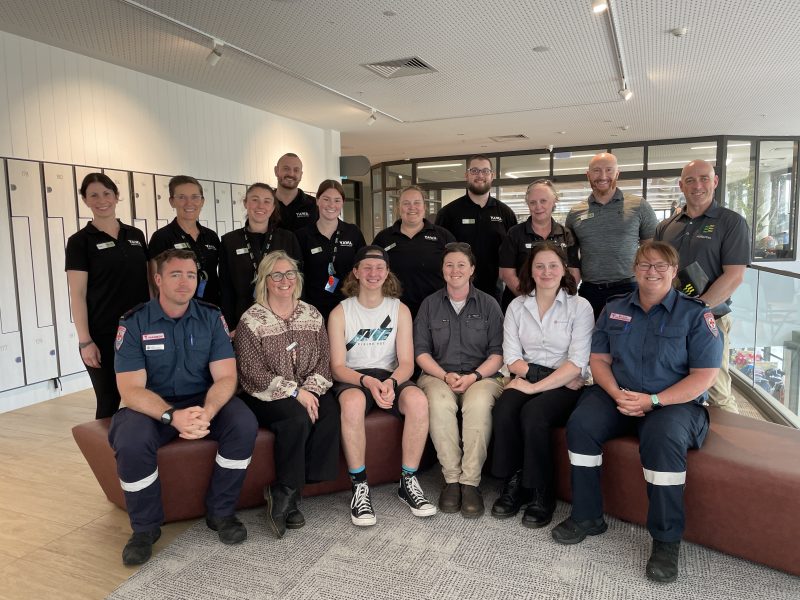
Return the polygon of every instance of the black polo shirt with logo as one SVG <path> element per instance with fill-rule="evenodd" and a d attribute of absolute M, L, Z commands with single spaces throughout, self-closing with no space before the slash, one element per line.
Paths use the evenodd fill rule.
<path fill-rule="evenodd" d="M 307 196 L 299 187 L 297 195 L 291 203 L 287 206 L 276 198 L 276 202 L 280 213 L 280 227 L 295 232 L 310 225 L 315 224 L 318 219 L 318 211 L 315 199 L 308 195 Z"/>
<path fill-rule="evenodd" d="M 391 270 L 401 282 L 403 290 L 401 299 L 408 307 L 413 317 L 424 299 L 433 292 L 444 287 L 445 283 L 442 274 L 442 262 L 446 244 L 457 241 L 452 232 L 423 218 L 423 228 L 411 238 L 401 232 L 401 220 L 397 221 L 391 226 L 378 233 L 372 244 L 383 247 L 389 255 Z"/>

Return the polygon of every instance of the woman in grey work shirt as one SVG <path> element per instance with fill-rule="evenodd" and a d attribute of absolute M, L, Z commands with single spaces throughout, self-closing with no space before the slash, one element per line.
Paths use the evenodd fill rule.
<path fill-rule="evenodd" d="M 555 505 L 555 487 L 550 439 L 553 428 L 564 425 L 575 406 L 587 371 L 594 320 L 592 308 L 588 301 L 577 295 L 577 284 L 567 269 L 566 257 L 562 249 L 551 241 L 535 244 L 520 271 L 520 295 L 509 304 L 504 323 L 504 359 L 513 378 L 497 401 L 493 410 L 494 451 L 492 465 L 493 475 L 506 479 L 503 492 L 493 506 L 492 515 L 498 518 L 514 517 L 523 504 L 528 504 L 522 520 L 523 525 L 533 528 L 543 527 L 551 521 Z"/>

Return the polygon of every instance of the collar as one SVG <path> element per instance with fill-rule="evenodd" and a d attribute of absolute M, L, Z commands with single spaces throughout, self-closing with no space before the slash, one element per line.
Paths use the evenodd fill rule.
<path fill-rule="evenodd" d="M 166 320 L 172 322 L 176 322 L 177 319 L 167 316 L 160 304 L 158 297 L 149 300 L 149 317 L 148 322 L 151 324 L 161 320 Z M 198 313 L 197 304 L 194 298 L 192 298 L 189 303 L 186 312 L 182 315 L 181 319 L 188 318 L 199 318 Z"/>
<path fill-rule="evenodd" d="M 467 303 L 472 299 L 477 299 L 477 295 L 475 286 L 471 281 L 469 285 L 469 290 L 467 295 L 465 299 Z M 445 285 L 440 291 L 441 296 L 443 301 L 444 300 L 450 301 L 449 295 L 447 293 L 447 286 Z"/>
<path fill-rule="evenodd" d="M 668 312 L 672 313 L 678 298 L 678 293 L 675 288 L 671 288 L 669 292 L 665 296 L 658 305 L 664 306 L 664 307 Z M 639 298 L 638 290 L 634 295 L 633 293 L 631 303 L 643 310 Z"/>
<path fill-rule="evenodd" d="M 610 204 L 617 201 L 623 200 L 624 195 L 622 191 L 617 187 L 614 194 L 611 199 L 606 205 Z M 593 203 L 598 205 L 603 206 L 602 204 L 595 199 L 593 192 L 592 192 L 587 200 L 589 204 Z"/>
<path fill-rule="evenodd" d="M 714 218 L 718 218 L 722 212 L 722 208 L 713 200 L 712 202 L 702 214 L 695 218 L 705 217 Z M 676 220 L 691 220 L 692 218 L 686 212 L 682 210 L 677 216 Z"/>
<path fill-rule="evenodd" d="M 109 235 L 104 232 L 102 232 L 94 226 L 94 225 L 90 220 L 85 227 L 87 231 L 93 234 L 98 234 Z M 123 223 L 120 219 L 116 219 L 119 225 L 120 230 L 124 230 L 129 231 L 135 229 L 133 226 Z"/>
<path fill-rule="evenodd" d="M 313 200 L 304 193 L 302 189 L 297 188 L 297 194 L 287 207 L 290 206 L 298 205 L 302 204 L 313 203 Z M 277 202 L 281 202 L 276 199 Z"/>
<path fill-rule="evenodd" d="M 568 303 L 569 296 L 565 289 L 561 288 L 557 294 L 554 303 L 565 305 Z M 536 304 L 538 308 L 538 304 L 536 300 L 536 293 L 535 288 L 526 298 L 523 303 L 531 311 L 530 303 Z"/>
<path fill-rule="evenodd" d="M 497 206 L 497 199 L 491 195 L 490 195 L 487 202 L 483 208 L 485 208 Z M 481 208 L 475 202 L 474 203 L 467 192 L 462 198 L 469 204 L 477 208 Z"/>
<path fill-rule="evenodd" d="M 435 230 L 435 225 L 426 218 L 423 218 L 423 227 L 416 235 L 425 231 Z M 390 227 L 393 233 L 401 233 L 401 219 L 397 219 Z"/>
<path fill-rule="evenodd" d="M 194 241 L 189 233 L 182 229 L 182 228 L 177 221 L 177 216 L 166 226 L 172 228 L 173 231 L 178 234 L 182 234 L 187 236 Z M 195 222 L 198 228 L 198 242 L 204 234 L 205 227 L 198 221 Z"/>
<path fill-rule="evenodd" d="M 532 216 L 529 216 L 527 220 L 524 222 L 525 232 L 527 234 L 542 239 L 553 239 L 557 236 L 564 236 L 564 228 L 551 217 L 551 223 L 550 221 L 551 230 L 549 236 L 546 238 L 542 238 L 537 234 L 535 232 L 532 227 Z"/>

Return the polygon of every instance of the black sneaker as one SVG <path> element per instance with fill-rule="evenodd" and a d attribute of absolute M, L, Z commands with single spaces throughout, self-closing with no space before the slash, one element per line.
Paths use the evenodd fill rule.
<path fill-rule="evenodd" d="M 678 574 L 678 564 L 680 545 L 680 541 L 670 543 L 653 540 L 652 552 L 646 566 L 646 574 L 649 579 L 661 583 L 670 583 L 676 581 Z"/>
<path fill-rule="evenodd" d="M 238 519 L 235 515 L 224 517 L 206 517 L 206 523 L 209 528 L 218 532 L 218 536 L 221 542 L 228 545 L 239 544 L 247 538 L 247 531 L 245 526 Z"/>
<path fill-rule="evenodd" d="M 567 545 L 577 544 L 583 541 L 589 535 L 598 535 L 603 533 L 609 528 L 603 517 L 582 521 L 575 521 L 570 517 L 558 525 L 552 530 L 551 535 L 556 542 Z"/>
<path fill-rule="evenodd" d="M 161 531 L 159 527 L 153 530 L 142 532 L 134 532 L 124 547 L 122 554 L 123 564 L 127 566 L 141 565 L 148 561 L 152 555 L 152 546 L 161 537 Z"/>
<path fill-rule="evenodd" d="M 376 517 L 372 505 L 371 496 L 369 486 L 366 481 L 355 483 L 353 487 L 353 495 L 351 501 L 351 519 L 353 524 L 359 526 L 368 526 L 375 525 L 376 521 Z"/>
<path fill-rule="evenodd" d="M 398 496 L 403 502 L 407 504 L 414 516 L 423 517 L 431 516 L 437 513 L 437 507 L 426 499 L 417 479 L 414 474 L 403 473 L 399 483 Z"/>

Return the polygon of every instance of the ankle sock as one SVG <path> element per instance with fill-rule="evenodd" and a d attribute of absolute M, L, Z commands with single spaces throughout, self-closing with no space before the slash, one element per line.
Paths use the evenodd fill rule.
<path fill-rule="evenodd" d="M 415 475 L 416 471 L 417 473 L 417 468 L 412 468 L 402 464 L 402 468 L 401 475 L 406 476 Z"/>
<path fill-rule="evenodd" d="M 355 469 L 350 469 L 348 470 L 352 483 L 355 484 L 365 482 L 367 479 L 367 475 L 365 465 L 363 465 Z"/>

